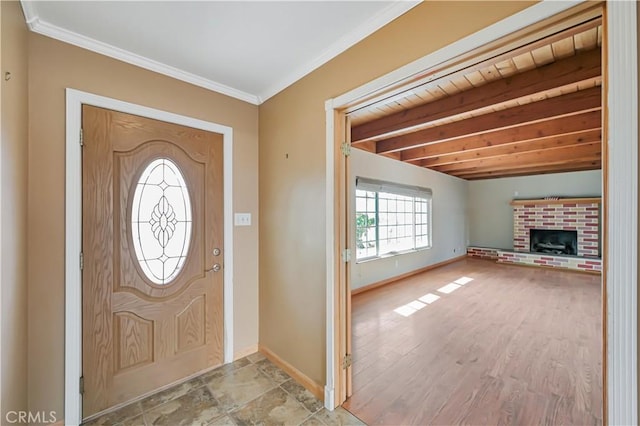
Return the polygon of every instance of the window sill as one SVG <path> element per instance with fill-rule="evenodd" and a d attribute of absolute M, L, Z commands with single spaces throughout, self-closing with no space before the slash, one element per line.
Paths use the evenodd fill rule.
<path fill-rule="evenodd" d="M 421 252 L 421 251 L 430 250 L 433 246 L 426 246 L 428 247 L 423 247 L 416 249 L 411 249 L 398 252 L 392 252 L 379 256 L 373 256 L 360 259 L 357 259 L 355 263 L 359 264 L 372 262 L 378 260 L 390 258 L 407 254 Z"/>

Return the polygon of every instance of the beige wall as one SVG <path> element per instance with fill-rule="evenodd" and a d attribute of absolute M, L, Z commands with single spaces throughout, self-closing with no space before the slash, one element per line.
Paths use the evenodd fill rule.
<path fill-rule="evenodd" d="M 1 413 L 0 424 L 5 424 L 6 412 L 27 409 L 27 303 L 27 274 L 26 263 L 27 237 L 26 218 L 28 118 L 27 95 L 27 30 L 19 3 L 2 1 L 0 6 L 1 10 L 1 63 L 2 67 L 1 94 L 0 201 L 2 205 L 0 232 L 2 245 L 0 259 L 1 281 L 1 323 L 0 335 L 1 345 Z M 5 81 L 4 72 L 11 72 L 11 80 Z"/>
<path fill-rule="evenodd" d="M 481 29 L 531 5 L 527 2 L 425 2 L 364 40 L 260 106 L 260 342 L 318 383 L 325 383 L 325 123 L 324 102 Z"/>
<path fill-rule="evenodd" d="M 65 91 L 67 87 L 226 125 L 234 129 L 234 210 L 258 215 L 257 171 L 258 161 L 258 107 L 99 55 L 32 33 L 29 37 L 29 193 L 28 197 L 29 257 L 29 364 L 28 381 L 30 410 L 62 410 L 64 393 L 64 240 L 65 126 Z M 257 252 L 258 227 L 256 222 L 252 227 L 234 228 L 234 350 L 239 351 L 257 344 L 258 321 Z"/>

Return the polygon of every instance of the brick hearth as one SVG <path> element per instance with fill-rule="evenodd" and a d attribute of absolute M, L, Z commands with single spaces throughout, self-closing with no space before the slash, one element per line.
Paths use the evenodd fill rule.
<path fill-rule="evenodd" d="M 522 265 L 539 266 L 575 270 L 592 273 L 601 273 L 602 269 L 602 263 L 601 259 L 579 257 L 573 256 L 552 256 L 541 253 L 522 253 L 498 250 L 498 263 L 518 264 Z"/>

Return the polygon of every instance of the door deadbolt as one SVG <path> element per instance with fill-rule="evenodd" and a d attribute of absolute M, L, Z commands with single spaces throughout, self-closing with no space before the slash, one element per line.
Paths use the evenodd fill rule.
<path fill-rule="evenodd" d="M 219 256 L 221 254 L 221 250 L 218 248 L 214 248 L 213 251 L 213 255 L 215 256 Z"/>

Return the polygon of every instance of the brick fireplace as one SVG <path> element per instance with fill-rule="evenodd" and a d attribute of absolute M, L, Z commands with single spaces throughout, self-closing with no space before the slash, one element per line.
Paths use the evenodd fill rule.
<path fill-rule="evenodd" d="M 602 261 L 600 257 L 599 220 L 599 210 L 600 198 L 576 198 L 574 199 L 542 200 L 514 200 L 510 203 L 514 209 L 514 251 L 497 250 L 498 262 L 503 263 L 569 269 L 593 273 L 602 273 Z M 532 243 L 549 249 L 542 252 L 531 250 L 531 234 L 538 235 Z M 566 255 L 568 246 L 572 255 Z M 568 239 L 567 234 L 576 235 Z"/>
<path fill-rule="evenodd" d="M 550 200 L 513 200 L 511 204 L 514 210 L 514 229 L 513 250 L 483 247 L 467 247 L 468 256 L 487 259 L 494 259 L 500 263 L 567 269 L 599 274 L 602 270 L 602 261 L 600 257 L 599 218 L 601 198 L 569 198 Z M 533 233 L 535 240 L 530 240 Z"/>
<path fill-rule="evenodd" d="M 514 252 L 530 252 L 530 242 L 531 230 L 564 231 L 577 231 L 577 256 L 581 257 L 598 258 L 600 253 L 599 242 L 599 198 L 583 198 L 579 199 L 539 200 L 515 200 L 511 203 L 514 208 Z"/>

